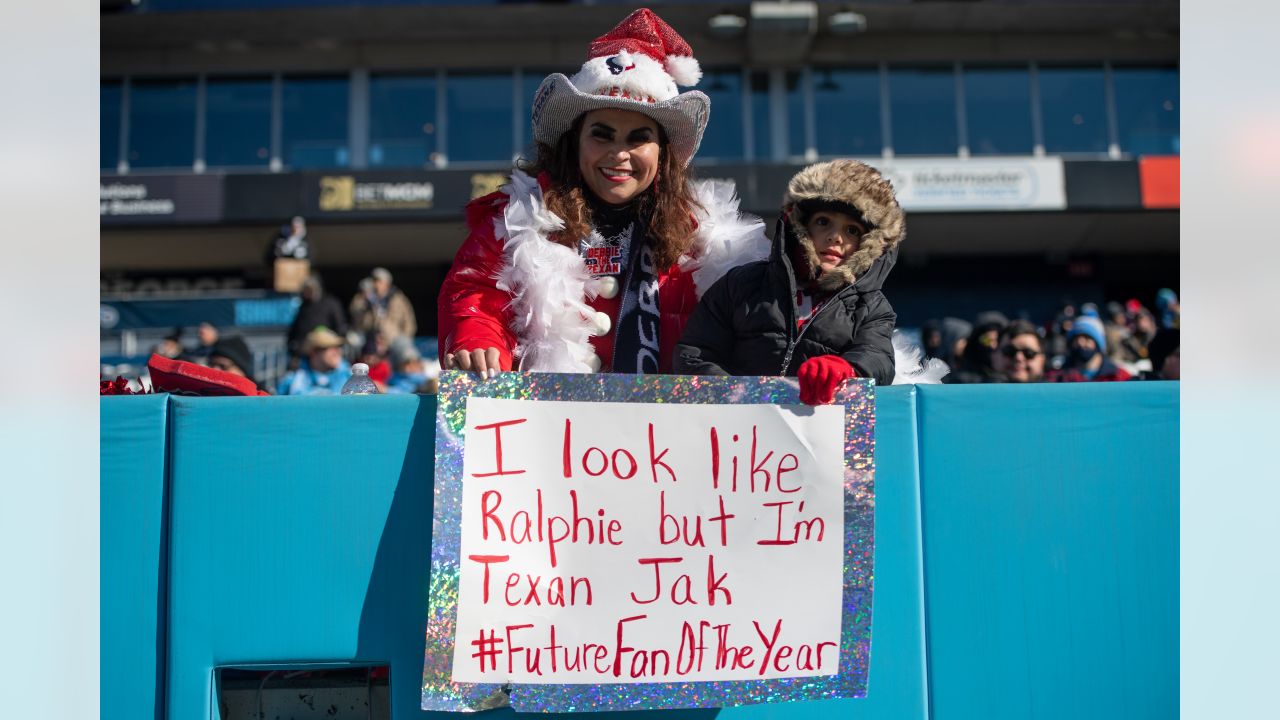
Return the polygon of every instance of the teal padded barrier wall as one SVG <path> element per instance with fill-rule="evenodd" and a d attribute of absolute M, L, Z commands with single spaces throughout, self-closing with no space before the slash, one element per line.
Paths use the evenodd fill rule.
<path fill-rule="evenodd" d="M 1174 382 L 1062 386 L 958 386 L 880 389 L 877 404 L 877 575 L 869 698 L 727 709 L 724 717 L 816 718 L 825 717 L 964 718 L 1173 717 L 1178 711 L 1177 551 L 1178 391 Z M 395 718 L 425 717 L 418 707 L 430 532 L 434 397 L 175 399 L 152 397 L 102 400 L 103 706 L 106 717 L 160 717 L 163 697 L 171 719 L 216 717 L 212 670 L 220 666 L 390 663 Z M 164 585 L 165 422 L 169 438 L 168 616 L 159 596 Z M 157 677 L 167 627 L 167 681 Z M 715 711 L 687 711 L 662 717 L 709 717 Z M 659 713 L 610 713 L 599 717 L 642 718 Z"/>
<path fill-rule="evenodd" d="M 894 386 L 876 389 L 875 574 L 871 663 L 867 697 L 863 699 L 756 705 L 721 710 L 721 720 L 738 720 L 746 718 L 785 718 L 789 720 L 820 720 L 825 718 L 915 720 L 927 719 L 927 690 L 919 506 L 919 469 L 917 464 L 916 393 L 915 386 Z"/>
<path fill-rule="evenodd" d="M 100 401 L 100 690 L 101 717 L 105 720 L 126 720 L 161 716 L 164 689 L 163 596 L 165 585 L 164 548 L 167 409 L 168 395 L 103 397 Z"/>
<path fill-rule="evenodd" d="M 920 388 L 921 470 L 932 715 L 937 720 L 1037 720 L 1093 718 L 1175 718 L 1179 712 L 1178 608 L 1178 383 L 1151 382 L 1032 386 L 933 386 Z"/>
<path fill-rule="evenodd" d="M 172 399 L 170 586 L 168 720 L 217 718 L 212 669 L 218 666 L 335 662 L 353 664 L 390 663 L 393 718 L 409 717 L 419 706 L 432 507 L 434 398 L 413 396 Z"/>

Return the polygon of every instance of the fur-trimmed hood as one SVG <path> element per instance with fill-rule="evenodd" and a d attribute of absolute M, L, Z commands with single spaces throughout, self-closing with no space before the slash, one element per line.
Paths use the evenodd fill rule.
<path fill-rule="evenodd" d="M 845 259 L 839 267 L 818 276 L 817 287 L 830 292 L 857 282 L 864 291 L 879 289 L 896 259 L 898 248 L 905 236 L 905 215 L 896 199 L 892 184 L 875 169 L 861 162 L 844 158 L 808 166 L 791 178 L 784 196 L 778 244 L 785 253 L 786 237 L 794 237 L 808 261 L 811 275 L 819 273 L 819 258 L 805 227 L 806 217 L 797 205 L 813 200 L 843 203 L 854 207 L 871 226 L 856 252 Z"/>

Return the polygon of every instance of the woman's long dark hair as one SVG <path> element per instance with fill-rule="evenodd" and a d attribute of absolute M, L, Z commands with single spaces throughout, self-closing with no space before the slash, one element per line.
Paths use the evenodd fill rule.
<path fill-rule="evenodd" d="M 654 181 L 638 198 L 637 210 L 647 223 L 647 236 L 657 269 L 661 270 L 673 265 L 691 246 L 694 229 L 693 210 L 699 206 L 689 186 L 689 173 L 671 151 L 666 131 L 659 125 L 660 154 L 658 171 Z M 578 143 L 585 117 L 585 112 L 563 133 L 554 146 L 537 143 L 537 159 L 532 163 L 521 163 L 520 168 L 533 177 L 545 171 L 551 179 L 551 185 L 543 195 L 546 207 L 565 222 L 565 229 L 551 236 L 554 241 L 575 249 L 579 239 L 589 235 L 592 228 L 591 208 L 584 194 L 587 190 L 579 169 Z"/>

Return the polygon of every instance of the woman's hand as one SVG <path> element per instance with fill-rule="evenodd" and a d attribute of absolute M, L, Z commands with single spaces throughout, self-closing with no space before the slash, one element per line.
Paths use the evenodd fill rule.
<path fill-rule="evenodd" d="M 495 347 L 490 347 L 485 349 L 465 350 L 445 354 L 442 360 L 443 369 L 447 370 L 456 369 L 475 372 L 483 378 L 491 378 L 501 370 L 499 350 Z"/>

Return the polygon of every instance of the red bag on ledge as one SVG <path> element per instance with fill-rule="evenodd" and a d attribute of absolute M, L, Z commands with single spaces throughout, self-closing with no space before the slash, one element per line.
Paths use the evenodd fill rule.
<path fill-rule="evenodd" d="M 154 353 L 148 362 L 152 386 L 156 392 L 167 392 L 177 394 L 203 396 L 265 396 L 269 394 L 259 389 L 255 383 L 246 377 L 185 361 L 166 358 Z"/>

